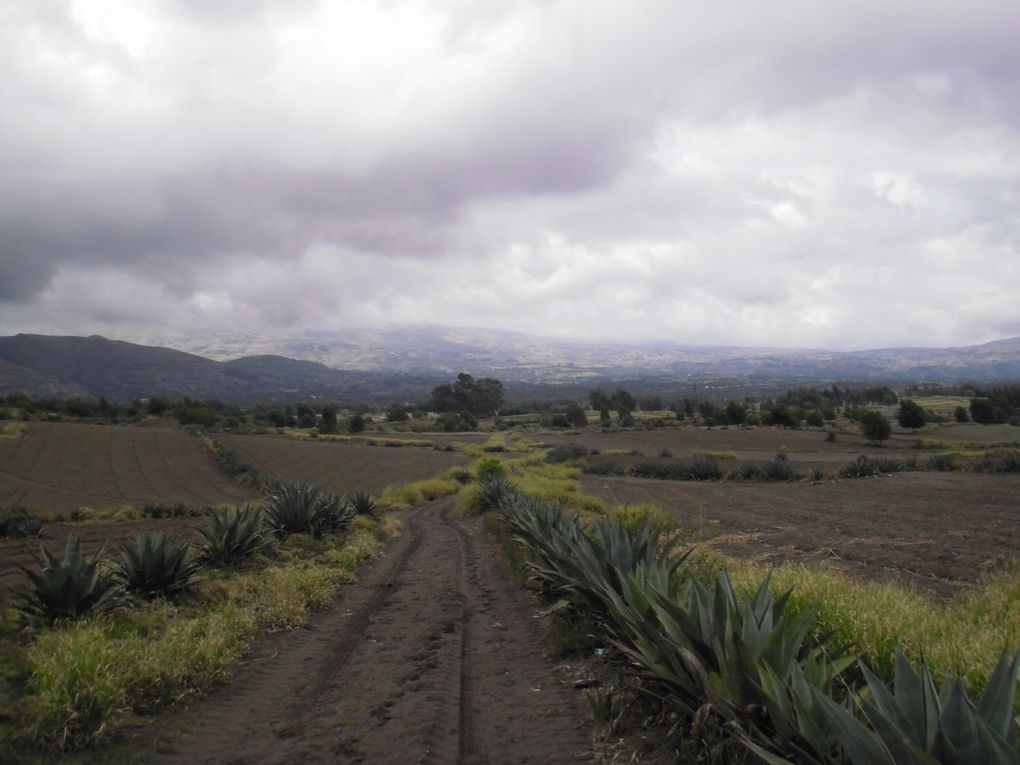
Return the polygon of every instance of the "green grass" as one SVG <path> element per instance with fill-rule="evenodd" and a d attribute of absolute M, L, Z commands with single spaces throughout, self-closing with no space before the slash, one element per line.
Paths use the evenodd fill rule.
<path fill-rule="evenodd" d="M 404 510 L 426 501 L 430 501 L 441 497 L 457 493 L 461 485 L 451 477 L 434 478 L 388 487 L 384 490 L 379 498 L 378 503 L 381 508 L 392 511 Z"/>
<path fill-rule="evenodd" d="M 225 675 L 257 636 L 264 631 L 301 626 L 311 612 L 332 604 L 338 584 L 352 580 L 357 563 L 378 553 L 384 539 L 396 533 L 400 524 L 390 519 L 378 521 L 359 516 L 348 535 L 318 540 L 295 534 L 280 549 L 276 559 L 238 571 L 209 572 L 198 584 L 194 597 L 179 605 L 163 602 L 41 631 L 33 644 L 27 648 L 7 646 L 8 668 L 0 743 L 68 751 L 101 744 L 136 713 L 189 698 Z"/>

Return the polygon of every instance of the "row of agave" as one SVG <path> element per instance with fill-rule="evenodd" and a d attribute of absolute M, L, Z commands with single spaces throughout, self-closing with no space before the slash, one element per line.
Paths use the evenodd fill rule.
<path fill-rule="evenodd" d="M 263 510 L 248 507 L 230 508 L 221 512 L 211 511 L 209 527 L 198 531 L 203 538 L 196 546 L 179 535 L 150 532 L 137 534 L 132 543 L 120 545 L 120 560 L 112 567 L 104 565 L 105 541 L 91 557 L 84 555 L 78 535 L 69 535 L 62 560 L 43 546 L 37 557 L 38 571 L 22 567 L 28 585 L 17 608 L 30 617 L 48 623 L 63 619 L 74 619 L 109 609 L 124 602 L 126 596 L 174 599 L 189 590 L 196 575 L 205 568 L 228 568 L 238 565 L 264 548 L 271 539 L 295 533 L 309 533 L 316 537 L 345 529 L 357 514 L 374 516 L 380 512 L 373 497 L 365 492 L 356 492 L 345 499 L 307 484 L 281 484 L 276 485 Z"/>
<path fill-rule="evenodd" d="M 689 553 L 678 552 L 678 539 L 654 528 L 647 520 L 636 530 L 604 518 L 586 525 L 560 508 L 527 498 L 506 485 L 493 487 L 494 503 L 513 537 L 526 548 L 531 576 L 546 593 L 562 599 L 560 606 L 583 612 L 600 626 L 603 638 L 617 648 L 629 671 L 640 678 L 639 691 L 688 721 L 700 758 L 712 756 L 728 762 L 754 756 L 773 765 L 792 763 L 883 765 L 950 763 L 963 765 L 1020 763 L 1016 737 L 1015 696 L 1020 667 L 1020 655 L 1001 657 L 978 704 L 972 701 L 959 678 L 947 680 L 939 691 L 926 663 L 917 669 L 897 650 L 895 676 L 891 689 L 848 651 L 818 637 L 814 611 L 788 609 L 790 592 L 774 597 L 767 579 L 750 599 L 739 596 L 724 571 L 710 588 L 683 567 Z"/>

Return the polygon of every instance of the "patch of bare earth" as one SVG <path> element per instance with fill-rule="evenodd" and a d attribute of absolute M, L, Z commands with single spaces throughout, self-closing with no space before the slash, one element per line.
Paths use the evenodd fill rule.
<path fill-rule="evenodd" d="M 574 689 L 575 671 L 545 657 L 533 604 L 513 583 L 493 542 L 483 535 L 476 520 L 461 519 L 449 497 L 401 514 L 406 529 L 383 558 L 365 571 L 357 584 L 343 588 L 336 609 L 317 615 L 303 629 L 279 633 L 264 641 L 236 672 L 232 682 L 182 712 L 164 717 L 135 737 L 132 755 L 101 756 L 103 762 L 126 762 L 141 759 L 158 763 L 570 763 L 589 759 L 591 734 L 582 693 Z"/>
<path fill-rule="evenodd" d="M 585 475 L 581 489 L 612 505 L 634 505 L 653 501 L 678 520 L 694 541 L 702 541 L 731 554 L 775 563 L 787 561 L 833 565 L 860 579 L 906 582 L 943 597 L 978 579 L 983 572 L 1020 559 L 1020 476 L 959 473 L 915 472 L 866 479 L 768 484 L 749 482 L 697 483 Z"/>

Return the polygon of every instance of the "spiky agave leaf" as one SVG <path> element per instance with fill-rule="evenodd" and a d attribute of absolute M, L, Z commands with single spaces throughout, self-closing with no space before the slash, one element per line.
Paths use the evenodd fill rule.
<path fill-rule="evenodd" d="M 17 608 L 27 615 L 50 623 L 63 618 L 76 619 L 92 613 L 104 611 L 117 605 L 122 588 L 115 578 L 101 570 L 102 555 L 105 549 L 105 541 L 89 559 L 82 552 L 80 538 L 77 534 L 72 534 L 67 539 L 63 559 L 59 559 L 45 547 L 41 547 L 37 559 L 40 570 L 36 572 L 19 565 L 28 580 L 28 586 Z"/>
<path fill-rule="evenodd" d="M 261 513 L 244 506 L 240 508 L 230 508 L 223 512 L 210 511 L 211 526 L 208 530 L 200 530 L 203 540 L 200 554 L 202 559 L 210 565 L 225 567 L 232 566 L 253 555 L 267 543 L 267 537 Z"/>
<path fill-rule="evenodd" d="M 193 554 L 192 545 L 184 538 L 159 532 L 149 532 L 136 535 L 133 543 L 120 546 L 122 559 L 119 574 L 127 589 L 146 598 L 164 597 L 175 598 L 189 588 L 193 578 L 203 567 L 197 556 Z"/>

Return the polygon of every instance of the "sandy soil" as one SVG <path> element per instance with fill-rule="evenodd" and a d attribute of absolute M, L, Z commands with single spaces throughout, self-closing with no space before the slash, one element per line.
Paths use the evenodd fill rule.
<path fill-rule="evenodd" d="M 771 562 L 792 561 L 833 565 L 863 579 L 905 581 L 938 595 L 952 595 L 990 569 L 1020 558 L 1020 476 L 959 473 L 913 472 L 867 479 L 771 484 L 749 482 L 697 483 L 584 475 L 581 490 L 614 505 L 654 502 L 677 519 L 694 540 L 709 542 L 727 552 Z"/>
<path fill-rule="evenodd" d="M 577 670 L 544 657 L 534 603 L 512 581 L 493 544 L 480 530 L 478 521 L 461 519 L 449 497 L 400 515 L 407 526 L 384 558 L 365 571 L 358 584 L 343 589 L 336 609 L 316 616 L 303 629 L 275 634 L 258 646 L 230 683 L 182 712 L 162 717 L 115 754 L 105 752 L 97 762 L 214 763 L 563 763 L 587 761 L 591 734 L 582 693 L 573 687 Z"/>

